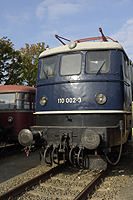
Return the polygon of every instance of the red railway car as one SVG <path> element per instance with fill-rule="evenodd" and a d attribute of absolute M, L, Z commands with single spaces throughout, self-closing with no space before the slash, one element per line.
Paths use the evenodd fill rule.
<path fill-rule="evenodd" d="M 35 115 L 32 114 L 35 110 L 35 102 L 36 88 L 27 86 L 11 85 L 1 85 L 0 88 L 0 143 L 2 142 L 11 143 L 15 142 L 16 144 L 18 141 L 18 133 L 23 129 L 27 128 L 32 125 L 35 125 L 36 121 Z"/>

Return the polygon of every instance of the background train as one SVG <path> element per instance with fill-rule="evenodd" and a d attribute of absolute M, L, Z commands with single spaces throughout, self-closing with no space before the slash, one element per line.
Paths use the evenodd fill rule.
<path fill-rule="evenodd" d="M 44 151 L 43 155 L 46 163 L 52 164 L 53 162 L 58 163 L 62 160 L 68 160 L 75 166 L 79 165 L 79 166 L 91 169 L 105 169 L 107 165 L 107 161 L 114 165 L 117 164 L 120 159 L 122 152 L 122 148 L 131 147 L 132 135 L 132 63 L 121 45 L 109 37 L 103 35 L 101 28 L 100 29 L 102 36 L 82 39 L 71 41 L 66 45 L 60 36 L 55 36 L 65 45 L 59 47 L 47 50 L 41 53 L 39 60 L 37 80 L 36 110 L 35 114 L 37 118 L 36 126 L 33 126 L 28 129 L 22 130 L 19 134 L 19 142 L 26 147 L 32 145 L 37 138 L 41 138 L 44 142 Z M 111 159 L 117 155 L 116 160 Z M 91 41 L 101 40 L 103 41 L 89 42 Z"/>
<path fill-rule="evenodd" d="M 35 112 L 35 102 L 36 88 L 27 86 L 11 85 L 1 85 L 0 88 L 0 143 L 18 143 L 18 134 L 22 129 L 27 128 L 32 125 L 35 125 L 36 121 L 36 116 L 32 113 Z"/>

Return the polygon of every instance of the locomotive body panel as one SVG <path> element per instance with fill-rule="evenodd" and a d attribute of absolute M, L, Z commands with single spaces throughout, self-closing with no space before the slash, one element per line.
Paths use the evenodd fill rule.
<path fill-rule="evenodd" d="M 54 112 L 53 113 L 57 111 L 63 114 L 63 111 L 72 111 L 76 111 L 82 113 L 82 111 L 104 110 L 119 110 L 123 111 L 124 109 L 124 93 L 123 95 L 124 88 L 124 84 L 117 80 L 115 83 L 115 81 L 111 82 L 107 81 L 92 82 L 92 81 L 88 82 L 82 81 L 84 82 L 74 83 L 65 83 L 54 85 L 49 85 L 41 87 L 38 88 L 38 92 L 37 101 L 38 103 L 36 109 L 36 113 L 40 112 L 41 115 L 41 111 L 44 115 L 46 110 L 49 114 L 52 110 Z M 96 95 L 98 94 L 101 93 L 105 94 L 107 98 L 107 102 L 103 105 L 99 105 L 96 101 Z M 42 96 L 43 93 L 46 97 L 47 99 L 47 103 L 45 107 L 42 107 L 39 103 L 40 100 Z"/>

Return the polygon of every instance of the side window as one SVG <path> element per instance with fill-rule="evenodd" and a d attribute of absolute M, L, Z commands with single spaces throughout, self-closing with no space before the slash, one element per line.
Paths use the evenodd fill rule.
<path fill-rule="evenodd" d="M 124 65 L 125 75 L 128 79 L 129 77 L 129 73 L 130 75 L 129 68 L 129 62 L 128 58 L 124 55 Z"/>
<path fill-rule="evenodd" d="M 75 53 L 71 54 L 66 54 L 62 55 L 61 59 L 60 70 L 60 75 L 64 76 L 67 75 L 76 75 L 80 73 L 81 72 L 81 68 L 82 56 L 80 53 Z"/>
<path fill-rule="evenodd" d="M 86 72 L 92 74 L 98 74 L 105 73 L 109 72 L 110 66 L 110 53 L 107 51 L 91 51 L 93 52 L 88 52 L 86 56 Z"/>
<path fill-rule="evenodd" d="M 18 93 L 16 103 L 16 108 L 19 109 L 30 109 L 30 101 L 29 94 L 27 93 Z"/>
<path fill-rule="evenodd" d="M 32 94 L 31 97 L 31 109 L 34 110 L 35 108 L 35 95 Z"/>
<path fill-rule="evenodd" d="M 56 74 L 57 60 L 57 56 L 53 56 L 49 57 L 43 58 L 41 60 L 41 65 L 40 78 L 43 79 L 49 79 L 47 78 L 52 77 Z"/>

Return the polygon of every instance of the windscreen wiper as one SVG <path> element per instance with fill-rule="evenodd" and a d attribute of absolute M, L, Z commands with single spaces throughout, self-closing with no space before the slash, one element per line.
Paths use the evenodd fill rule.
<path fill-rule="evenodd" d="M 105 63 L 105 61 L 104 61 L 99 69 L 96 74 L 97 76 L 99 74 L 102 68 Z"/>
<path fill-rule="evenodd" d="M 46 79 L 48 79 L 48 76 L 44 69 L 43 68 L 43 72 L 44 74 Z"/>

